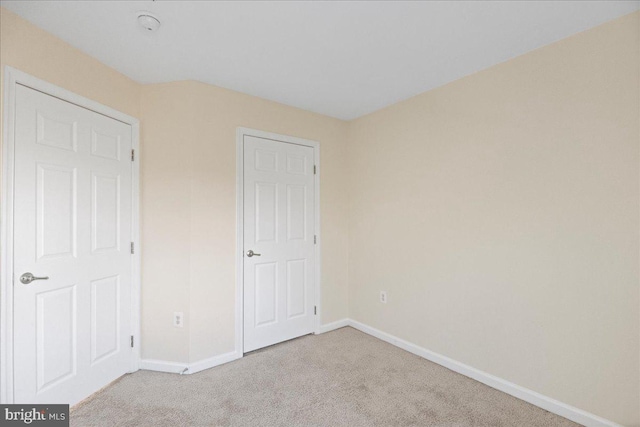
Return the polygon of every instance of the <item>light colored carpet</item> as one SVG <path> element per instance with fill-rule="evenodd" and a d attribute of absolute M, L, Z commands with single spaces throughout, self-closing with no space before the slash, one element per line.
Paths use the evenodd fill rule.
<path fill-rule="evenodd" d="M 348 327 L 317 336 L 307 336 L 251 353 L 239 360 L 191 375 L 181 375 L 142 371 L 128 375 L 73 410 L 71 416 L 71 426 L 351 426 L 576 426 L 572 422 L 496 390 Z"/>

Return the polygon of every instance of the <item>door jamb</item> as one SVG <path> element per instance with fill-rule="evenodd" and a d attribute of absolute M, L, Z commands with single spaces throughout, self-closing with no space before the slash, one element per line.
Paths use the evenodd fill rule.
<path fill-rule="evenodd" d="M 314 230 L 317 237 L 315 256 L 315 263 L 314 304 L 317 308 L 314 325 L 314 333 L 319 335 L 321 322 L 321 247 L 320 212 L 320 175 L 321 171 L 320 162 L 320 142 L 243 127 L 238 127 L 236 134 L 236 292 L 235 315 L 235 353 L 242 358 L 244 351 L 244 338 L 243 334 L 244 318 L 244 306 L 243 302 L 244 296 L 244 272 L 243 268 L 244 258 L 243 240 L 244 216 L 244 182 L 243 178 L 244 170 L 244 136 L 250 136 L 282 142 L 306 146 L 313 148 L 316 171 L 314 176 L 315 194 L 314 206 L 315 214 Z"/>
<path fill-rule="evenodd" d="M 10 404 L 14 402 L 13 385 L 14 372 L 13 337 L 13 227 L 15 128 L 15 106 L 17 85 L 22 85 L 71 103 L 130 125 L 132 132 L 132 146 L 136 154 L 132 167 L 132 237 L 136 250 L 132 257 L 132 279 L 131 332 L 136 343 L 133 348 L 129 372 L 138 371 L 140 362 L 140 292 L 141 284 L 140 267 L 139 194 L 140 124 L 138 119 L 54 85 L 11 67 L 4 66 L 2 157 L 2 184 L 0 198 L 0 247 L 2 254 L 0 261 L 1 272 L 0 277 L 0 404 Z"/>

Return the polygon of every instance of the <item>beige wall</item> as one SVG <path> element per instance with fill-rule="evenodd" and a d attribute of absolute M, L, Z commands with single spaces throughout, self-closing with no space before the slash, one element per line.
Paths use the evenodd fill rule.
<path fill-rule="evenodd" d="M 141 123 L 142 141 L 140 161 L 142 189 L 141 196 L 142 316 L 142 358 L 189 363 L 190 295 L 190 262 L 191 196 L 190 192 L 193 140 L 189 94 L 186 90 L 188 83 L 182 82 L 159 86 L 143 86 L 141 101 Z M 185 325 L 182 329 L 173 327 L 172 318 L 174 312 L 183 312 L 185 316 Z"/>
<path fill-rule="evenodd" d="M 142 124 L 144 139 L 142 168 L 143 194 L 143 279 L 145 286 L 143 293 L 143 349 L 145 358 L 193 362 L 234 350 L 236 182 L 236 128 L 241 126 L 321 141 L 321 219 L 323 251 L 322 258 L 322 322 L 327 323 L 347 317 L 347 228 L 346 145 L 347 123 L 261 99 L 201 83 L 190 81 L 146 86 L 142 90 Z M 172 315 L 175 310 L 188 313 L 184 329 L 172 328 Z"/>
<path fill-rule="evenodd" d="M 352 318 L 522 386 L 625 425 L 640 425 L 639 200 L 639 17 L 636 13 L 535 51 L 351 122 L 349 141 L 350 222 L 349 309 Z M 378 290 L 388 290 L 388 304 L 378 303 Z"/>
<path fill-rule="evenodd" d="M 4 8 L 0 8 L 0 64 L 10 66 L 61 87 L 135 117 L 139 117 L 140 85 L 52 35 L 26 21 Z"/>

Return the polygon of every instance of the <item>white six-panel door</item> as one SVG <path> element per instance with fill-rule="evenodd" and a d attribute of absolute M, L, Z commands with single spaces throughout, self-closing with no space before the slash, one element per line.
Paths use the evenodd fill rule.
<path fill-rule="evenodd" d="M 131 273 L 132 259 L 130 254 L 132 206 L 131 126 L 18 84 L 16 90 L 14 208 L 14 397 L 15 403 L 76 403 L 128 371 L 131 359 L 130 337 L 131 329 Z M 23 284 L 19 277 L 28 272 L 45 279 Z"/>
<path fill-rule="evenodd" d="M 314 301 L 315 257 L 314 232 L 315 220 L 314 151 L 311 147 L 244 135 L 243 218 L 244 242 L 244 351 L 246 352 L 314 332 Z M 249 256 L 252 250 L 256 255 Z"/>

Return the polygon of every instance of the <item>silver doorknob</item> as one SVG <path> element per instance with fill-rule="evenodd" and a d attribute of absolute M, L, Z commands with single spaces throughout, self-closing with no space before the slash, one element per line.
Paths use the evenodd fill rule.
<path fill-rule="evenodd" d="M 257 256 L 261 256 L 261 254 L 257 253 L 256 253 L 252 250 L 248 250 L 247 252 L 247 256 L 250 257 Z"/>
<path fill-rule="evenodd" d="M 48 276 L 42 277 L 37 277 L 32 274 L 33 273 L 28 272 L 23 274 L 20 278 L 21 283 L 26 284 L 30 284 L 32 281 L 37 280 L 48 280 L 49 278 Z"/>

